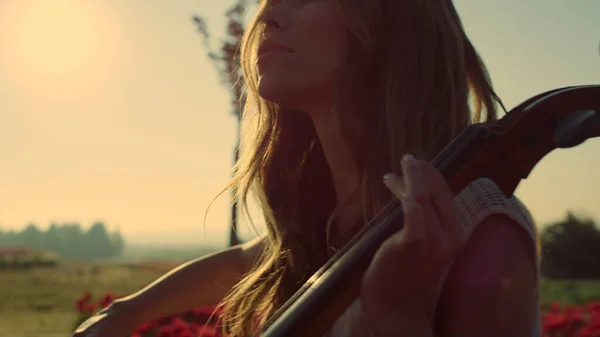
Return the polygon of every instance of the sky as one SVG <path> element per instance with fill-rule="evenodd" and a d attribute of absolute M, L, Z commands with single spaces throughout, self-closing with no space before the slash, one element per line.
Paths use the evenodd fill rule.
<path fill-rule="evenodd" d="M 196 14 L 203 16 L 215 38 L 213 47 L 217 47 L 226 27 L 224 12 L 233 2 L 225 0 L 127 0 L 0 0 L 0 228 L 18 229 L 32 222 L 45 229 L 51 222 L 79 222 L 86 228 L 94 221 L 103 219 L 111 229 L 118 228 L 130 242 L 164 244 L 199 244 L 226 245 L 229 219 L 227 196 L 216 199 L 203 226 L 206 207 L 228 181 L 236 132 L 236 122 L 230 111 L 229 91 L 219 83 L 217 73 L 206 56 L 207 51 L 190 18 Z M 502 0 L 454 0 L 466 30 L 487 66 L 498 94 L 509 109 L 535 94 L 563 86 L 600 83 L 600 0 Z M 517 190 L 516 195 L 527 205 L 538 225 L 543 226 L 564 217 L 569 209 L 600 220 L 600 139 L 593 139 L 573 149 L 555 151 L 541 161 Z M 249 239 L 254 232 L 242 225 L 241 236 Z"/>

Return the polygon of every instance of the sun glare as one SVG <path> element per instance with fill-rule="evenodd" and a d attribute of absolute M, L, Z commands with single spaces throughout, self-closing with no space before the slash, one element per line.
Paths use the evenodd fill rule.
<path fill-rule="evenodd" d="M 124 38 L 119 32 L 121 19 L 115 9 L 114 2 L 105 1 L 53 0 L 14 0 L 4 2 L 0 0 L 0 57 L 4 66 L 3 75 L 11 80 L 13 85 L 18 85 L 32 94 L 63 100 L 81 97 L 88 93 L 93 93 L 108 81 L 117 69 L 120 60 L 126 53 Z"/>
<path fill-rule="evenodd" d="M 99 30 L 94 25 L 96 21 L 89 9 L 85 7 L 85 2 L 61 0 L 40 0 L 23 2 L 15 32 L 18 36 L 19 53 L 28 66 L 41 71 L 56 74 L 70 73 L 88 66 L 97 47 Z"/>

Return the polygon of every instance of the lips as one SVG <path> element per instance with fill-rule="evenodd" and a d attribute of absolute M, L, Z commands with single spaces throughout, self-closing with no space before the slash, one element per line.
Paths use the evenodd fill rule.
<path fill-rule="evenodd" d="M 276 51 L 291 53 L 294 50 L 290 48 L 276 42 L 272 40 L 264 40 L 260 45 L 257 51 L 257 56 L 260 56 L 269 52 Z"/>

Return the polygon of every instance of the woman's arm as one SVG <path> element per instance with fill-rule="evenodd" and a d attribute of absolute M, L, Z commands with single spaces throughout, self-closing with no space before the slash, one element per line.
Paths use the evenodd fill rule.
<path fill-rule="evenodd" d="M 478 225 L 461 254 L 457 259 L 447 277 L 438 305 L 439 326 L 443 336 L 480 337 L 478 336 L 499 337 L 511 336 L 518 337 L 532 337 L 537 308 L 539 304 L 536 250 L 535 244 L 529 234 L 516 223 L 503 215 L 493 215 Z"/>
<path fill-rule="evenodd" d="M 217 304 L 238 281 L 242 275 L 249 271 L 262 246 L 263 239 L 258 238 L 247 243 L 229 248 L 216 253 L 187 262 L 169 272 L 148 286 L 138 292 L 114 302 L 110 309 L 116 315 L 124 315 L 133 320 L 131 323 L 134 327 L 157 318 L 182 312 L 189 309 L 204 305 Z"/>

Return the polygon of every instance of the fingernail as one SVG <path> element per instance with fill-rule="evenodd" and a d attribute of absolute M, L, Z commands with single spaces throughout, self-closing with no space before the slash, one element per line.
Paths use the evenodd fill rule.
<path fill-rule="evenodd" d="M 403 212 L 404 213 L 408 213 L 415 209 L 416 205 L 416 201 L 408 194 L 404 192 L 401 196 L 401 204 Z"/>
<path fill-rule="evenodd" d="M 414 161 L 415 159 L 415 157 L 411 154 L 405 154 L 402 159 L 406 162 Z"/>
<path fill-rule="evenodd" d="M 383 175 L 383 180 L 390 180 L 395 178 L 396 176 L 395 174 L 391 173 L 387 173 Z"/>

